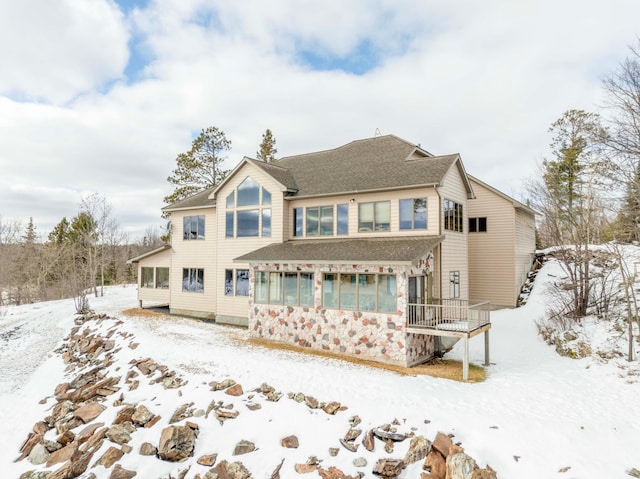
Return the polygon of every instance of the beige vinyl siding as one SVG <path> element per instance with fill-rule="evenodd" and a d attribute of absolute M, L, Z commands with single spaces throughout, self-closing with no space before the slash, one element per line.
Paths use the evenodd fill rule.
<path fill-rule="evenodd" d="M 288 221 L 284 230 L 287 239 L 302 239 L 307 236 L 293 237 L 293 208 L 300 208 L 330 206 L 334 207 L 334 236 L 314 236 L 313 239 L 323 239 L 357 237 L 381 237 L 400 234 L 406 236 L 438 235 L 438 226 L 439 214 L 438 197 L 434 188 L 421 188 L 417 189 L 400 190 L 361 194 L 357 193 L 346 195 L 298 199 L 294 199 L 286 202 Z M 359 203 L 390 201 L 390 231 L 380 232 L 358 232 L 358 225 Z M 427 229 L 405 230 L 399 230 L 399 201 L 403 199 L 422 198 L 427 198 Z M 348 235 L 336 235 L 337 227 L 337 212 L 335 208 L 339 204 L 348 204 Z"/>
<path fill-rule="evenodd" d="M 217 307 L 217 321 L 246 325 L 249 305 L 249 296 L 226 296 L 224 290 L 225 270 L 249 269 L 249 264 L 234 263 L 233 259 L 254 250 L 272 243 L 278 243 L 284 240 L 285 230 L 283 226 L 284 194 L 284 188 L 269 175 L 250 163 L 246 163 L 226 182 L 221 190 L 217 192 L 218 223 L 217 236 L 219 247 L 217 253 L 216 283 Z M 226 238 L 226 199 L 232 190 L 236 189 L 248 176 L 271 193 L 271 237 L 246 237 Z M 250 278 L 250 287 L 253 287 L 253 278 Z"/>
<path fill-rule="evenodd" d="M 515 296 L 517 298 L 530 270 L 532 263 L 535 250 L 535 219 L 534 215 L 518 208 L 515 213 L 516 236 L 515 243 Z"/>
<path fill-rule="evenodd" d="M 460 292 L 459 299 L 469 299 L 469 272 L 468 264 L 467 227 L 468 208 L 467 193 L 465 186 L 457 166 L 453 164 L 443 179 L 442 185 L 439 189 L 440 197 L 439 213 L 441 224 L 443 220 L 443 207 L 442 202 L 447 199 L 463 205 L 463 233 L 445 230 L 443 225 L 440 232 L 446 237 L 441 245 L 441 260 L 440 285 L 441 297 L 450 298 L 449 273 L 455 271 L 460 271 Z"/>
<path fill-rule="evenodd" d="M 170 268 L 171 260 L 171 250 L 169 249 L 140 260 L 138 263 L 138 300 L 144 302 L 148 302 L 156 304 L 169 304 L 170 298 L 170 289 L 166 288 L 148 288 L 139 286 L 142 277 L 141 268 L 144 267 L 154 268 L 154 286 L 155 284 L 155 268 L 160 267 Z"/>
<path fill-rule="evenodd" d="M 216 263 L 217 219 L 216 208 L 210 207 L 173 212 L 171 216 L 172 236 L 171 242 L 173 251 L 172 264 L 170 274 L 171 294 L 170 308 L 172 313 L 191 315 L 201 317 L 214 318 L 216 310 Z M 196 215 L 205 215 L 205 237 L 201 240 L 183 240 L 183 217 Z M 182 292 L 182 277 L 184 268 L 204 268 L 204 292 Z"/>
<path fill-rule="evenodd" d="M 472 181 L 476 199 L 469 201 L 468 217 L 487 217 L 487 232 L 469 233 L 469 254 L 470 298 L 476 300 L 488 300 L 496 306 L 515 306 L 514 282 L 515 268 L 514 260 L 515 250 L 515 212 L 512 202 L 502 197 L 480 184 Z"/>

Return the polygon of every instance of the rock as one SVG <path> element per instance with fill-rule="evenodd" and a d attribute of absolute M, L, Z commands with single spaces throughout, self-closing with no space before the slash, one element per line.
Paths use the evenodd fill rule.
<path fill-rule="evenodd" d="M 162 430 L 158 451 L 158 456 L 165 461 L 177 462 L 185 460 L 189 457 L 193 456 L 198 429 L 188 426 L 170 426 Z"/>
<path fill-rule="evenodd" d="M 68 417 L 61 419 L 55 423 L 56 433 L 61 434 L 83 424 L 82 420 L 73 416 L 72 417 Z"/>
<path fill-rule="evenodd" d="M 91 421 L 99 416 L 106 408 L 106 407 L 96 402 L 89 402 L 80 407 L 74 411 L 74 416 L 79 419 L 85 424 Z"/>
<path fill-rule="evenodd" d="M 48 479 L 48 478 L 51 473 L 50 471 L 27 471 L 19 476 L 19 479 Z"/>
<path fill-rule="evenodd" d="M 487 465 L 487 468 L 483 469 L 477 469 L 473 471 L 469 477 L 469 479 L 497 479 L 497 475 L 495 471 L 489 467 Z"/>
<path fill-rule="evenodd" d="M 216 461 L 217 457 L 217 454 L 213 453 L 215 454 L 211 454 L 200 456 L 197 460 L 197 464 L 209 467 L 213 466 Z"/>
<path fill-rule="evenodd" d="M 209 383 L 209 385 L 212 391 L 219 391 L 225 389 L 227 389 L 236 384 L 235 380 L 230 379 L 226 379 L 221 382 L 213 382 Z"/>
<path fill-rule="evenodd" d="M 292 399 L 297 402 L 300 403 L 304 402 L 305 400 L 305 395 L 302 393 L 296 393 L 293 397 Z"/>
<path fill-rule="evenodd" d="M 62 444 L 60 445 L 65 446 L 74 440 L 75 440 L 76 436 L 72 431 L 66 431 L 66 432 L 60 435 L 56 438 L 57 443 Z"/>
<path fill-rule="evenodd" d="M 242 386 L 239 384 L 234 384 L 234 385 L 228 388 L 224 391 L 226 395 L 237 396 L 242 396 L 244 393 Z"/>
<path fill-rule="evenodd" d="M 51 413 L 51 417 L 54 423 L 60 420 L 66 416 L 75 409 L 74 403 L 68 400 L 64 400 L 57 403 L 53 408 Z"/>
<path fill-rule="evenodd" d="M 56 387 L 54 391 L 54 395 L 57 400 L 66 399 L 66 395 L 67 391 L 69 391 L 70 387 L 70 383 L 62 383 L 57 386 Z"/>
<path fill-rule="evenodd" d="M 640 479 L 640 470 L 639 470 L 635 468 L 631 468 L 631 469 L 626 471 L 626 474 L 632 477 Z"/>
<path fill-rule="evenodd" d="M 175 410 L 172 416 L 169 421 L 169 425 L 175 423 L 193 416 L 194 407 L 192 407 L 194 403 L 188 403 L 182 405 Z"/>
<path fill-rule="evenodd" d="M 318 473 L 322 479 L 360 479 L 362 475 L 351 476 L 347 475 L 341 470 L 337 468 L 332 466 L 327 469 L 318 468 Z"/>
<path fill-rule="evenodd" d="M 23 443 L 20 448 L 21 455 L 16 461 L 16 462 L 23 459 L 29 455 L 35 445 L 43 441 L 43 435 L 31 433 L 30 432 L 26 439 Z"/>
<path fill-rule="evenodd" d="M 144 428 L 151 428 L 161 420 L 161 416 L 157 415 L 144 425 Z"/>
<path fill-rule="evenodd" d="M 397 477 L 402 471 L 405 467 L 404 461 L 397 459 L 379 459 L 374 467 L 373 472 L 374 474 L 383 476 L 389 478 Z"/>
<path fill-rule="evenodd" d="M 295 435 L 291 435 L 286 437 L 281 440 L 281 443 L 282 447 L 289 448 L 297 448 L 299 447 L 299 443 L 298 439 Z"/>
<path fill-rule="evenodd" d="M 383 440 L 390 440 L 395 442 L 399 442 L 403 441 L 408 437 L 404 434 L 402 434 L 391 432 L 386 431 L 381 428 L 377 428 L 373 430 L 373 434 L 377 437 Z"/>
<path fill-rule="evenodd" d="M 233 456 L 246 454 L 252 452 L 256 450 L 255 444 L 249 441 L 243 440 L 240 441 L 240 442 L 236 444 L 233 454 Z"/>
<path fill-rule="evenodd" d="M 452 442 L 450 437 L 440 432 L 438 432 L 433 442 L 432 447 L 435 449 L 446 459 L 449 454 L 449 450 L 453 443 Z"/>
<path fill-rule="evenodd" d="M 117 464 L 108 479 L 130 479 L 137 475 L 137 472 L 124 469 L 121 465 Z"/>
<path fill-rule="evenodd" d="M 123 457 L 124 453 L 119 449 L 115 447 L 110 446 L 100 458 L 96 463 L 96 465 L 101 465 L 108 469 L 109 468 Z"/>
<path fill-rule="evenodd" d="M 128 405 L 120 409 L 117 414 L 112 424 L 122 424 L 126 422 L 132 422 L 132 417 L 136 410 L 136 407 L 132 405 Z"/>
<path fill-rule="evenodd" d="M 463 452 L 458 452 L 449 455 L 446 460 L 446 479 L 467 479 L 474 470 L 479 469 L 474 459 Z"/>
<path fill-rule="evenodd" d="M 367 465 L 367 461 L 366 459 L 362 457 L 358 457 L 353 460 L 353 462 L 352 462 L 355 467 L 359 467 L 359 468 L 368 466 Z"/>
<path fill-rule="evenodd" d="M 330 415 L 334 415 L 340 410 L 341 404 L 338 402 L 333 401 L 335 402 L 331 402 L 324 406 L 323 411 L 324 409 L 324 412 Z"/>
<path fill-rule="evenodd" d="M 361 419 L 358 415 L 351 417 L 350 420 L 351 427 L 355 427 L 361 423 Z"/>
<path fill-rule="evenodd" d="M 350 428 L 345 435 L 344 438 L 345 441 L 353 441 L 359 437 L 362 432 L 362 430 L 360 429 Z"/>
<path fill-rule="evenodd" d="M 404 458 L 404 461 L 406 465 L 412 464 L 423 459 L 427 457 L 428 454 L 431 449 L 431 444 L 428 440 L 421 436 L 412 437 L 409 448 Z"/>
<path fill-rule="evenodd" d="M 315 409 L 319 408 L 319 404 L 318 400 L 311 396 L 305 396 L 305 404 L 311 409 Z"/>
<path fill-rule="evenodd" d="M 219 420 L 232 419 L 236 418 L 239 414 L 239 411 L 234 411 L 223 409 L 217 409 L 216 411 L 216 415 Z"/>
<path fill-rule="evenodd" d="M 106 432 L 106 437 L 113 442 L 120 445 L 128 443 L 131 439 L 131 435 L 125 425 L 121 424 L 116 424 L 109 428 Z"/>
<path fill-rule="evenodd" d="M 126 444 L 122 445 L 121 445 L 120 449 L 124 454 L 128 454 L 132 452 L 133 449 L 134 448 L 129 445 Z"/>
<path fill-rule="evenodd" d="M 249 410 L 254 411 L 262 408 L 261 404 L 253 402 L 248 402 L 246 405 L 246 406 Z"/>
<path fill-rule="evenodd" d="M 358 445 L 353 442 L 344 440 L 345 439 L 340 439 L 339 441 L 341 445 L 351 452 L 357 452 L 359 445 Z"/>
<path fill-rule="evenodd" d="M 333 457 L 337 456 L 340 450 L 339 448 L 329 448 L 329 455 Z"/>
<path fill-rule="evenodd" d="M 236 462 L 229 464 L 227 461 L 223 460 L 217 466 L 210 470 L 211 473 L 217 474 L 216 479 L 250 479 L 251 475 L 241 462 Z"/>
<path fill-rule="evenodd" d="M 150 443 L 149 442 L 145 442 L 143 443 L 142 443 L 139 450 L 139 454 L 142 455 L 147 456 L 156 455 L 157 453 L 157 448 Z"/>
<path fill-rule="evenodd" d="M 374 435 L 372 430 L 369 430 L 363 437 L 362 443 L 366 450 L 370 452 L 374 451 L 375 446 L 375 442 Z"/>
<path fill-rule="evenodd" d="M 50 457 L 47 462 L 47 467 L 51 467 L 51 466 L 59 463 L 63 463 L 77 458 L 81 454 L 78 452 L 79 444 L 77 443 L 73 442 L 68 445 L 52 453 Z"/>
<path fill-rule="evenodd" d="M 29 462 L 34 465 L 40 465 L 45 463 L 49 460 L 50 454 L 46 448 L 43 443 L 38 443 L 33 446 L 28 456 Z"/>
<path fill-rule="evenodd" d="M 35 423 L 33 428 L 33 432 L 40 435 L 44 435 L 47 431 L 51 429 L 51 427 L 46 423 L 42 421 L 40 421 Z"/>
<path fill-rule="evenodd" d="M 140 426 L 144 426 L 153 419 L 155 415 L 149 411 L 147 407 L 143 405 L 139 405 L 135 410 L 131 417 L 131 421 L 135 424 Z"/>
<path fill-rule="evenodd" d="M 75 441 L 79 442 L 80 444 L 84 443 L 94 434 L 96 430 L 104 426 L 104 423 L 93 423 L 95 424 L 88 425 L 75 435 Z M 106 428 L 105 431 L 106 433 Z"/>
<path fill-rule="evenodd" d="M 316 464 L 295 464 L 294 467 L 295 471 L 299 474 L 305 474 L 313 472 L 317 470 L 319 466 Z"/>
<path fill-rule="evenodd" d="M 423 468 L 430 471 L 434 479 L 446 479 L 446 464 L 444 456 L 437 450 L 434 447 L 428 454 L 424 463 Z"/>
<path fill-rule="evenodd" d="M 64 447 L 63 445 L 56 441 L 46 440 L 44 440 L 43 443 L 48 452 L 52 453 Z"/>
<path fill-rule="evenodd" d="M 269 479 L 280 479 L 280 471 L 284 463 L 284 460 L 286 459 L 283 458 L 280 463 L 275 469 L 270 476 Z"/>

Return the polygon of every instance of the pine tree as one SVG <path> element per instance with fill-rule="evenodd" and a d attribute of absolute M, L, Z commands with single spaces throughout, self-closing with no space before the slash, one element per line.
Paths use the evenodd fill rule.
<path fill-rule="evenodd" d="M 269 163 L 275 160 L 275 156 L 277 152 L 275 145 L 276 141 L 270 129 L 267 129 L 262 136 L 262 141 L 256 154 L 258 159 Z"/>
<path fill-rule="evenodd" d="M 174 192 L 163 199 L 166 205 L 172 204 L 202 190 L 216 186 L 222 182 L 230 171 L 222 169 L 223 153 L 231 149 L 231 143 L 226 137 L 223 131 L 212 126 L 202 130 L 193 142 L 190 150 L 179 154 L 176 159 L 177 166 L 166 180 L 176 187 Z"/>

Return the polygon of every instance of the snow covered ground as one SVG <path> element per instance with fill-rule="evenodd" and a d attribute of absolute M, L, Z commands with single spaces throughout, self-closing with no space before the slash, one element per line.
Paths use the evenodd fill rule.
<path fill-rule="evenodd" d="M 214 397 L 231 401 L 210 391 L 208 382 L 231 378 L 243 385 L 245 393 L 266 382 L 286 395 L 277 403 L 261 401 L 262 410 L 249 413 L 240 399 L 233 398 L 240 416 L 221 425 L 213 418 L 191 418 L 201 426 L 195 456 L 213 452 L 230 461 L 240 459 L 256 478 L 268 477 L 284 457 L 281 478 L 297 477 L 292 466 L 314 455 L 352 475 L 361 470 L 370 478 L 372 465 L 383 452 L 369 453 L 361 447 L 356 455 L 342 449 L 336 458 L 328 456 L 328 447 L 340 447 L 338 441 L 348 429 L 351 416 L 360 415 L 363 430 L 399 419 L 402 433 L 412 430 L 432 440 L 438 431 L 452 434 L 481 467 L 489 464 L 501 478 L 629 478 L 625 471 L 640 467 L 640 381 L 637 361 L 629 365 L 622 359 L 602 363 L 590 358 L 575 360 L 561 357 L 539 337 L 535 323 L 544 313 L 549 286 L 562 273 L 553 261 L 543 266 L 527 304 L 523 308 L 492 312 L 491 361 L 488 378 L 484 383 L 468 384 L 423 376 L 406 376 L 341 361 L 243 344 L 248 332 L 181 318 L 126 317 L 118 330 L 129 332 L 140 345 L 134 351 L 124 347 L 117 366 L 125 373 L 130 358 L 152 357 L 189 381 L 180 393 L 140 383 L 140 389 L 125 393 L 125 401 L 143 403 L 166 419 L 184 402 L 195 401 L 195 407 L 205 409 Z M 14 478 L 33 467 L 26 461 L 13 463 L 21 443 L 35 422 L 45 417 L 54 400 L 39 405 L 40 400 L 51 395 L 56 385 L 66 380 L 61 357 L 52 353 L 73 326 L 73 304 L 72 300 L 11 307 L 0 321 L 0 469 L 3 477 Z M 157 461 L 146 463 L 137 451 L 142 440 L 157 444 L 160 425 L 142 432 L 130 444 L 135 449 L 119 462 L 126 468 L 136 470 L 140 478 L 160 478 L 180 470 L 179 465 Z M 104 298 L 91 298 L 91 308 L 117 317 L 120 310 L 136 306 L 135 287 L 108 288 Z M 333 417 L 287 398 L 287 392 L 302 392 L 323 401 L 338 401 L 349 408 Z M 255 442 L 259 449 L 253 453 L 232 458 L 231 451 L 240 438 Z M 481 365 L 485 356 L 481 336 L 471 340 L 471 361 Z M 282 449 L 280 439 L 295 433 L 301 442 L 298 449 Z M 369 467 L 357 470 L 351 462 L 360 455 L 369 461 Z M 406 469 L 401 477 L 419 477 L 420 463 Z M 101 466 L 91 470 L 99 479 L 108 477 L 108 472 Z M 402 457 L 408 445 L 403 442 L 390 457 Z M 460 344 L 448 356 L 462 358 Z M 207 469 L 192 469 L 187 478 Z M 90 327 L 107 330 L 112 323 Z M 98 420 L 110 424 L 105 412 Z"/>

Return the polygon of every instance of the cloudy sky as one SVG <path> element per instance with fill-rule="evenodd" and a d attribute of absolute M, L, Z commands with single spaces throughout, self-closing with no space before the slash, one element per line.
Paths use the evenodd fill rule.
<path fill-rule="evenodd" d="M 468 172 L 518 198 L 524 180 L 536 173 L 536 166 L 548 153 L 548 126 L 570 107 L 596 111 L 602 103 L 601 80 L 623 60 L 639 34 L 640 0 L 491 0 L 482 2 L 475 0 L 326 0 L 322 2 L 295 0 L 22 0 L 0 2 L 0 217 L 26 222 L 30 216 L 43 237 L 62 218 L 76 215 L 82 197 L 97 192 L 112 204 L 114 216 L 133 241 L 150 225 L 161 225 L 162 198 L 173 190 L 166 180 L 174 167 L 176 155 L 189 149 L 193 138 L 207 125 L 221 128 L 233 144 L 226 165 L 232 167 L 244 156 L 254 156 L 266 128 L 271 129 L 277 139 L 278 157 L 336 147 L 355 139 L 391 133 L 416 143 L 435 154 L 460 153 Z"/>

